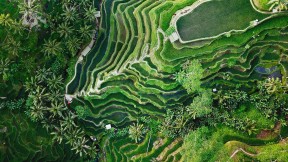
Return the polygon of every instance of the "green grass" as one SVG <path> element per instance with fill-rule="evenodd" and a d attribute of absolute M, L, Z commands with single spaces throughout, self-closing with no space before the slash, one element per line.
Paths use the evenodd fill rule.
<path fill-rule="evenodd" d="M 245 120 L 247 118 L 251 119 L 256 121 L 256 128 L 260 129 L 258 130 L 260 131 L 262 129 L 269 129 L 273 128 L 274 124 L 274 122 L 272 120 L 268 119 L 257 109 L 252 105 L 250 104 L 248 105 L 241 105 L 240 107 L 234 114 L 236 118 Z"/>
<path fill-rule="evenodd" d="M 251 4 L 249 0 L 225 0 L 217 1 L 213 0 L 202 4 L 196 8 L 188 14 L 180 18 L 177 22 L 177 28 L 181 38 L 184 41 L 189 41 L 202 38 L 213 37 L 228 31 L 233 30 L 243 30 L 249 26 L 251 21 L 258 19 L 259 21 L 268 16 L 260 13 L 259 13 L 253 9 Z"/>

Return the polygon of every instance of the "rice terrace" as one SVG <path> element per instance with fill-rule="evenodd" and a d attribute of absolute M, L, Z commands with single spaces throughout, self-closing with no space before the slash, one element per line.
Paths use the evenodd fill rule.
<path fill-rule="evenodd" d="M 56 1 L 44 0 L 0 0 L 0 157 L 0 161 L 85 161 L 124 162 L 128 161 L 151 162 L 165 161 L 169 162 L 264 161 L 288 161 L 288 85 L 287 81 L 288 57 L 288 0 L 103 0 L 60 0 Z"/>
<path fill-rule="evenodd" d="M 224 33 L 235 32 L 240 31 L 244 31 L 250 26 L 250 22 L 257 21 L 254 23 L 259 23 L 264 20 L 272 14 L 270 13 L 258 11 L 253 8 L 253 2 L 245 0 L 226 0 L 212 1 L 208 0 L 206 1 L 199 1 L 199 3 L 195 3 L 187 9 L 183 11 L 185 14 L 180 16 L 176 22 L 176 26 L 179 33 L 181 39 L 186 42 L 193 40 L 205 39 L 218 36 Z M 241 6 L 241 8 L 238 7 Z"/>

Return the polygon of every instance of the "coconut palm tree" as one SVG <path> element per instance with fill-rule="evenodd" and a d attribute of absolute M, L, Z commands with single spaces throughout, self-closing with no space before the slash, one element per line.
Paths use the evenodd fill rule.
<path fill-rule="evenodd" d="M 80 48 L 81 43 L 80 39 L 76 38 L 78 37 L 72 36 L 74 37 L 71 37 L 67 40 L 66 45 L 69 51 L 72 55 L 73 56 L 74 56 L 78 53 L 77 52 Z"/>
<path fill-rule="evenodd" d="M 60 91 L 61 90 L 51 90 L 49 91 L 47 97 L 48 95 L 48 100 L 52 102 L 61 102 L 62 101 L 64 96 Z"/>
<path fill-rule="evenodd" d="M 46 81 L 47 79 L 51 74 L 51 72 L 50 68 L 46 69 L 45 67 L 43 68 L 42 68 L 36 71 L 36 79 L 40 82 Z"/>
<path fill-rule="evenodd" d="M 57 31 L 60 35 L 62 37 L 67 38 L 68 36 L 73 34 L 73 28 L 70 26 L 69 25 L 67 22 L 63 22 L 65 23 L 61 23 L 58 27 Z"/>
<path fill-rule="evenodd" d="M 6 27 L 11 27 L 12 26 L 14 21 L 10 18 L 10 14 L 0 14 L 0 25 L 2 25 Z"/>
<path fill-rule="evenodd" d="M 42 86 L 37 86 L 36 90 L 31 92 L 30 91 L 30 96 L 31 94 L 32 98 L 34 98 L 34 101 L 41 102 L 42 102 L 44 98 L 48 95 L 45 91 L 45 88 L 41 87 Z"/>
<path fill-rule="evenodd" d="M 91 3 L 94 1 L 88 0 L 79 0 L 74 3 L 78 3 L 76 4 L 82 7 L 85 8 L 88 6 L 94 5 Z"/>
<path fill-rule="evenodd" d="M 46 110 L 42 103 L 43 102 L 41 102 L 34 100 L 33 105 L 30 107 L 28 109 L 26 113 L 28 114 L 32 121 L 38 121 L 44 119 L 44 111 Z"/>
<path fill-rule="evenodd" d="M 99 150 L 100 149 L 97 149 L 98 142 L 97 144 L 97 142 L 93 142 L 93 143 L 94 144 L 90 145 L 90 149 L 88 149 L 88 153 L 86 153 L 90 156 L 88 157 L 95 158 L 96 158 L 98 154 Z"/>
<path fill-rule="evenodd" d="M 67 140 L 66 144 L 71 144 L 69 145 L 74 146 L 77 142 L 78 140 L 82 140 L 81 139 L 84 135 L 84 131 L 81 129 L 74 127 L 73 129 L 69 129 L 65 130 L 68 132 L 65 135 L 65 137 Z"/>
<path fill-rule="evenodd" d="M 60 121 L 61 128 L 62 126 L 64 130 L 71 130 L 72 128 L 76 128 L 77 126 L 74 121 L 76 117 L 76 115 L 69 111 L 67 115 L 62 119 L 65 119 Z M 73 132 L 76 133 L 77 135 L 77 132 Z"/>
<path fill-rule="evenodd" d="M 35 13 L 37 14 L 41 14 L 41 12 L 39 12 L 41 8 L 41 5 L 39 3 L 35 3 L 36 1 L 37 0 L 33 0 L 27 1 L 28 0 L 24 0 L 22 1 L 21 1 L 18 3 L 19 13 L 24 15 L 27 14 L 31 16 L 33 16 L 31 15 Z"/>
<path fill-rule="evenodd" d="M 45 39 L 45 42 L 43 46 L 43 50 L 41 51 L 45 52 L 43 53 L 49 57 L 52 55 L 54 55 L 54 56 L 59 54 L 59 52 L 60 54 L 62 50 L 61 45 L 61 43 L 56 41 L 54 38 L 54 40 L 50 39 L 47 42 Z"/>
<path fill-rule="evenodd" d="M 267 78 L 263 84 L 266 89 L 266 91 L 269 93 L 267 94 L 271 94 L 276 93 L 281 91 L 282 84 L 279 78 L 268 78 L 268 80 Z"/>
<path fill-rule="evenodd" d="M 56 129 L 51 133 L 49 134 L 53 135 L 53 136 L 52 140 L 55 141 L 56 141 L 60 144 L 61 144 L 64 138 L 65 132 L 63 128 L 61 126 L 60 128 L 55 126 L 54 128 Z"/>
<path fill-rule="evenodd" d="M 68 21 L 72 22 L 77 20 L 78 18 L 78 13 L 77 15 L 76 7 L 74 6 L 68 7 L 68 5 L 64 5 L 64 13 L 61 14 L 61 16 L 63 16 L 65 21 L 70 22 Z"/>
<path fill-rule="evenodd" d="M 288 0 L 270 0 L 268 3 L 268 5 L 271 5 L 269 9 L 270 11 L 274 9 L 276 9 L 278 11 L 286 10 L 288 9 L 287 5 L 288 7 Z"/>
<path fill-rule="evenodd" d="M 61 117 L 63 117 L 63 113 L 61 113 L 65 110 L 67 110 L 67 109 L 64 105 L 63 103 L 53 102 L 52 101 L 51 106 L 52 107 L 48 108 L 48 110 L 52 115 L 53 118 L 57 115 Z"/>
<path fill-rule="evenodd" d="M 36 0 L 22 0 L 24 1 L 20 1 L 18 5 L 19 11 L 19 13 L 23 15 L 22 19 L 25 20 L 22 22 L 26 22 L 30 25 L 36 20 L 37 20 L 40 15 L 42 15 L 41 10 L 41 6 L 39 2 L 36 2 Z"/>
<path fill-rule="evenodd" d="M 62 3 L 64 5 L 68 5 L 74 3 L 75 0 L 63 0 Z"/>
<path fill-rule="evenodd" d="M 86 40 L 87 39 L 91 39 L 92 37 L 92 31 L 93 33 L 92 26 L 90 25 L 83 25 L 85 26 L 81 26 L 79 30 L 79 32 L 81 36 L 82 39 Z"/>
<path fill-rule="evenodd" d="M 133 125 L 130 125 L 129 130 L 129 137 L 134 140 L 135 140 L 136 144 L 137 143 L 141 140 L 142 137 L 143 139 L 143 133 L 144 135 L 143 128 L 144 128 L 143 124 L 140 124 L 137 122 L 136 126 L 134 122 Z"/>
<path fill-rule="evenodd" d="M 41 121 L 42 127 L 46 129 L 47 133 L 49 130 L 50 128 L 51 130 L 52 126 L 52 122 L 50 120 L 46 119 L 45 119 Z"/>
<path fill-rule="evenodd" d="M 52 76 L 52 77 L 47 79 L 47 83 L 49 88 L 52 89 L 58 89 L 62 87 L 63 85 L 63 81 L 62 83 L 63 79 L 61 75 L 57 77 L 54 73 Z"/>
<path fill-rule="evenodd" d="M 87 145 L 88 140 L 84 137 L 80 138 L 82 139 L 75 140 L 77 141 L 73 144 L 73 146 L 72 150 L 75 150 L 77 155 L 78 152 L 80 156 L 81 157 L 82 157 L 84 153 L 86 155 L 89 150 L 91 150 L 91 147 Z"/>
<path fill-rule="evenodd" d="M 12 28 L 13 34 L 17 34 L 21 36 L 22 36 L 22 34 L 24 30 L 22 29 L 24 29 L 22 25 L 22 22 L 18 21 L 14 20 L 16 21 L 13 21 L 12 25 L 10 26 L 11 30 Z"/>
<path fill-rule="evenodd" d="M 20 41 L 15 40 L 13 37 L 9 36 L 8 37 L 5 44 L 4 43 L 4 47 L 8 52 L 9 53 L 15 56 L 18 56 L 19 52 L 22 48 L 21 47 Z"/>
<path fill-rule="evenodd" d="M 6 75 L 6 74 L 9 70 L 9 66 L 12 62 L 12 60 L 11 62 L 9 58 L 3 59 L 3 57 L 0 61 L 0 75 Z"/>
<path fill-rule="evenodd" d="M 68 145 L 73 146 L 74 142 L 75 143 L 77 139 L 77 137 L 73 136 L 70 134 L 69 135 L 69 130 L 68 133 L 65 134 L 66 144 L 70 144 Z"/>
<path fill-rule="evenodd" d="M 25 87 L 25 91 L 28 92 L 30 92 L 36 90 L 37 86 L 39 83 L 37 79 L 35 78 L 37 77 L 31 77 L 30 79 L 26 81 L 24 87 Z"/>
<path fill-rule="evenodd" d="M 85 19 L 87 19 L 89 21 L 94 21 L 95 19 L 95 15 L 97 11 L 95 7 L 94 9 L 94 5 L 90 5 L 90 7 L 88 8 L 84 8 L 85 12 Z"/>

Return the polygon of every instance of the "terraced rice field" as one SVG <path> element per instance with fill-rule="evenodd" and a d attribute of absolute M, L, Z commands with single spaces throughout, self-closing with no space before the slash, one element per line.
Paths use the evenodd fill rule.
<path fill-rule="evenodd" d="M 223 34 L 227 32 L 237 32 L 243 31 L 250 26 L 250 22 L 256 20 L 261 21 L 266 18 L 272 14 L 267 14 L 261 13 L 253 9 L 250 0 L 212 0 L 210 1 L 205 1 L 199 4 L 196 8 L 191 11 L 188 11 L 189 13 L 182 16 L 177 20 L 176 25 L 179 34 L 182 41 L 187 42 L 193 41 L 201 39 L 208 39 L 212 37 L 216 37 Z"/>
<path fill-rule="evenodd" d="M 85 57 L 83 62 L 76 63 L 75 78 L 68 84 L 66 90 L 68 94 L 77 95 L 78 99 L 90 108 L 92 115 L 83 121 L 87 130 L 96 135 L 101 135 L 104 131 L 104 125 L 109 124 L 116 128 L 122 128 L 134 122 L 143 115 L 149 115 L 154 118 L 163 118 L 167 109 L 176 107 L 181 103 L 192 100 L 183 89 L 174 79 L 173 74 L 180 69 L 180 65 L 187 59 L 195 58 L 200 59 L 206 69 L 203 81 L 207 87 L 217 87 L 217 83 L 229 85 L 240 83 L 246 83 L 248 87 L 256 84 L 255 82 L 263 77 L 253 69 L 261 64 L 267 64 L 264 56 L 271 51 L 279 56 L 268 66 L 278 66 L 286 77 L 287 55 L 288 42 L 287 37 L 288 32 L 287 28 L 288 24 L 287 14 L 277 14 L 256 26 L 242 33 L 228 37 L 222 37 L 200 45 L 184 45 L 178 42 L 173 44 L 166 40 L 166 36 L 161 33 L 158 28 L 164 31 L 168 29 L 170 21 L 174 13 L 188 5 L 192 5 L 195 2 L 190 0 L 172 1 L 138 0 L 105 0 L 101 9 L 102 18 L 99 37 L 92 51 Z M 156 136 L 147 134 L 140 144 L 136 144 L 129 138 L 106 140 L 103 145 L 107 161 L 149 161 L 154 158 L 163 161 L 178 161 L 182 158 L 180 154 L 182 139 L 170 139 Z M 187 40 L 215 35 L 236 28 L 243 29 L 255 18 L 261 19 L 267 16 L 253 11 L 248 0 L 229 0 L 229 2 L 218 1 L 210 2 L 220 7 L 214 15 L 221 18 L 231 10 L 236 10 L 235 5 L 225 6 L 234 3 L 248 7 L 242 7 L 234 13 L 218 22 L 212 22 L 208 18 L 202 23 L 208 25 L 194 35 L 192 31 Z M 196 10 L 200 18 L 191 23 L 199 24 L 202 11 L 212 6 L 208 4 Z M 218 24 L 229 20 L 227 26 L 220 27 L 208 33 L 203 32 Z M 233 58 L 237 60 L 234 66 L 228 67 L 227 60 Z M 187 15 L 187 19 L 178 22 L 193 21 Z M 222 79 L 228 74 L 230 79 Z M 240 23 L 244 17 L 248 19 Z M 158 141 L 159 145 L 152 145 Z M 236 19 L 237 23 L 230 21 Z M 235 26 L 239 22 L 241 25 Z"/>

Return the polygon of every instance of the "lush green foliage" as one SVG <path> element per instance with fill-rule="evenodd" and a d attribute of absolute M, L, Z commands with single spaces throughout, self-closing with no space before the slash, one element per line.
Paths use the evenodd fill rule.
<path fill-rule="evenodd" d="M 88 107 L 78 106 L 77 106 L 73 109 L 75 109 L 76 113 L 79 118 L 84 119 L 89 115 Z"/>
<path fill-rule="evenodd" d="M 217 133 L 212 134 L 211 136 L 212 131 L 207 127 L 201 127 L 196 130 L 191 132 L 186 136 L 184 140 L 183 149 L 184 149 L 182 153 L 184 160 L 188 162 L 191 161 L 199 162 L 204 161 L 215 161 L 219 155 L 217 152 L 220 152 L 223 148 L 224 144 L 221 137 L 221 134 Z"/>
<path fill-rule="evenodd" d="M 197 60 L 191 60 L 193 61 L 188 61 L 183 64 L 182 66 L 183 70 L 182 70 L 176 74 L 176 80 L 186 89 L 189 94 L 196 92 L 200 92 L 201 90 L 201 80 L 203 76 L 204 69 L 202 68 L 201 63 Z"/>
<path fill-rule="evenodd" d="M 72 1 L 57 1 L 9 2 L 0 1 L 0 51 L 0 107 L 1 113 L 0 138 L 9 144 L 9 148 L 0 141 L 0 161 L 34 161 L 40 159 L 44 161 L 85 161 L 97 158 L 100 161 L 182 161 L 186 159 L 194 161 L 224 161 L 239 159 L 243 161 L 255 160 L 258 158 L 238 153 L 231 160 L 230 154 L 241 147 L 254 154 L 267 154 L 265 147 L 269 141 L 273 145 L 278 143 L 279 139 L 287 137 L 286 117 L 287 113 L 287 96 L 286 71 L 288 67 L 287 56 L 287 16 L 285 12 L 277 13 L 263 22 L 244 32 L 236 34 L 230 32 L 213 40 L 183 44 L 178 41 L 170 43 L 166 36 L 175 31 L 175 27 L 170 21 L 176 11 L 194 3 L 196 0 L 166 1 L 115 1 L 111 0 L 99 1 L 76 0 Z M 230 0 L 225 3 L 219 1 L 216 9 L 212 1 L 205 3 L 206 8 L 212 8 L 189 22 L 191 28 L 196 21 L 197 28 L 203 30 L 206 36 L 234 26 L 241 28 L 248 26 L 250 19 L 261 19 L 269 15 L 256 14 L 248 1 L 240 1 Z M 93 36 L 96 40 L 91 51 L 85 55 L 78 57 Z M 258 67 L 277 68 L 266 73 L 257 72 Z M 192 34 L 186 35 L 195 37 L 204 34 L 193 30 Z M 23 25 L 23 21 L 29 17 L 34 20 Z M 105 126 L 110 124 L 112 128 L 106 131 Z M 201 11 L 201 5 L 193 13 Z M 67 100 L 74 101 L 65 103 L 64 92 Z M 33 26 L 32 22 L 37 21 L 39 25 Z M 224 19 L 233 21 L 221 23 Z M 283 77 L 280 79 L 265 79 L 272 78 Z M 244 10 L 234 10 L 240 7 Z M 31 134 L 31 139 L 26 139 Z M 275 150 L 281 150 L 275 146 Z"/>
<path fill-rule="evenodd" d="M 139 124 L 137 121 L 136 125 L 134 122 L 129 128 L 129 137 L 134 140 L 135 140 L 136 144 L 137 143 L 141 140 L 142 137 L 143 139 L 144 129 L 143 130 L 144 126 L 143 124 Z"/>
<path fill-rule="evenodd" d="M 288 146 L 286 142 L 284 141 L 280 142 L 282 143 L 277 144 L 273 144 L 266 146 L 262 148 L 261 149 L 261 150 L 258 157 L 257 155 L 257 160 L 262 161 L 286 161 L 288 157 L 287 153 Z"/>
<path fill-rule="evenodd" d="M 205 117 L 212 112 L 212 101 L 213 103 L 212 96 L 212 92 L 209 90 L 205 90 L 198 96 L 194 98 L 192 103 L 190 105 L 187 111 L 189 112 L 189 116 L 191 115 L 193 119 L 201 117 Z"/>

